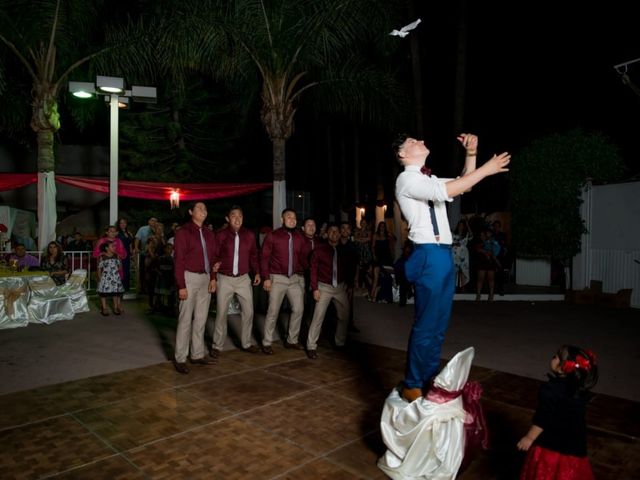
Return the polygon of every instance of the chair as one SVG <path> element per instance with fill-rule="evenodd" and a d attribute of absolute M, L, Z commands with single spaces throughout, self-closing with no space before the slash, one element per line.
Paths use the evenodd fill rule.
<path fill-rule="evenodd" d="M 37 276 L 28 278 L 29 287 L 31 294 L 27 308 L 29 316 L 29 322 L 50 324 L 60 320 L 69 320 L 73 319 L 74 315 L 71 299 L 65 295 L 61 295 L 55 283 L 51 277 L 47 276 Z"/>
<path fill-rule="evenodd" d="M 58 287 L 58 296 L 65 296 L 69 297 L 74 314 L 77 313 L 87 312 L 90 310 L 85 288 L 84 286 L 87 278 L 87 270 L 83 269 L 75 269 L 64 284 Z"/>
<path fill-rule="evenodd" d="M 486 425 L 479 401 L 481 392 L 479 385 L 467 381 L 475 352 L 472 346 L 455 355 L 436 377 L 432 386 L 426 396 L 409 403 L 400 396 L 398 389 L 394 389 L 386 399 L 381 418 L 381 434 L 388 451 L 378 460 L 378 467 L 394 480 L 425 479 L 454 479 L 463 461 L 464 455 L 472 451 L 474 447 L 487 448 L 487 436 Z M 467 399 L 471 400 L 467 406 Z"/>
<path fill-rule="evenodd" d="M 22 327 L 28 324 L 29 318 L 27 308 L 30 293 L 28 287 L 25 277 L 11 276 L 0 277 L 0 329 L 9 328 Z"/>

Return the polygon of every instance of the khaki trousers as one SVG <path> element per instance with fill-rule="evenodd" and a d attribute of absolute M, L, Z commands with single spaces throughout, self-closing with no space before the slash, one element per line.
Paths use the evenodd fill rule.
<path fill-rule="evenodd" d="M 288 335 L 287 342 L 294 344 L 298 342 L 302 315 L 304 311 L 304 279 L 302 275 L 295 274 L 290 277 L 283 275 L 274 274 L 270 276 L 271 280 L 271 290 L 269 293 L 269 303 L 265 321 L 263 346 L 270 346 L 273 340 L 273 334 L 279 314 L 282 302 L 285 295 L 287 295 L 292 309 L 289 322 Z"/>
<path fill-rule="evenodd" d="M 338 321 L 335 336 L 335 342 L 336 346 L 344 346 L 346 341 L 349 316 L 349 303 L 346 286 L 345 282 L 338 284 L 336 288 L 329 284 L 319 282 L 318 287 L 320 294 L 320 299 L 316 304 L 311 324 L 309 330 L 307 342 L 307 350 L 313 350 L 317 349 L 317 343 L 328 306 L 332 301 L 336 309 Z"/>
<path fill-rule="evenodd" d="M 241 344 L 242 348 L 247 348 L 251 346 L 251 333 L 253 322 L 253 294 L 250 276 L 247 274 L 237 277 L 229 276 L 218 273 L 217 280 L 216 299 L 217 297 L 216 316 L 213 339 L 213 348 L 219 350 L 223 350 L 227 334 L 227 316 L 229 305 L 235 293 L 241 306 Z"/>
<path fill-rule="evenodd" d="M 208 291 L 210 276 L 205 273 L 201 274 L 185 271 L 185 282 L 188 295 L 187 300 L 180 300 L 179 307 L 179 315 L 176 335 L 175 356 L 176 362 L 182 363 L 186 361 L 190 346 L 190 354 L 192 359 L 198 359 L 205 356 L 204 333 L 211 299 L 211 295 Z"/>

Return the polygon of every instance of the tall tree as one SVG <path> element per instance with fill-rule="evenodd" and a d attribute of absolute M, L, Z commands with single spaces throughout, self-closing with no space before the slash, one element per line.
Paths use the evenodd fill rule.
<path fill-rule="evenodd" d="M 29 98 L 31 110 L 29 123 L 36 136 L 37 144 L 38 194 L 38 241 L 40 250 L 50 241 L 54 239 L 57 219 L 54 174 L 55 165 L 54 148 L 54 135 L 60 129 L 59 96 L 66 88 L 69 75 L 81 66 L 105 53 L 130 43 L 122 38 L 132 38 L 126 30 L 110 33 L 103 28 L 105 15 L 110 10 L 104 7 L 104 2 L 85 0 L 0 0 L 0 54 L 3 60 L 0 64 L 0 106 L 3 127 L 9 132 L 24 129 L 25 115 L 19 109 L 27 107 L 27 102 L 17 101 L 15 97 L 6 94 L 10 91 L 17 94 L 17 99 Z M 123 50 L 119 50 L 117 55 L 126 58 Z M 22 86 L 22 91 L 16 91 L 14 85 Z"/>
<path fill-rule="evenodd" d="M 393 2 L 378 0 L 363 2 L 359 0 L 185 0 L 172 14 L 159 49 L 167 58 L 196 63 L 217 77 L 233 81 L 256 79 L 260 89 L 261 108 L 260 113 L 262 123 L 272 144 L 274 193 L 273 224 L 278 227 L 286 198 L 286 143 L 294 131 L 294 117 L 302 96 L 308 92 L 322 98 L 322 107 L 345 111 L 372 118 L 392 118 L 401 105 L 393 101 L 402 90 L 391 74 L 373 66 L 366 49 L 372 50 L 385 43 L 393 18 Z"/>

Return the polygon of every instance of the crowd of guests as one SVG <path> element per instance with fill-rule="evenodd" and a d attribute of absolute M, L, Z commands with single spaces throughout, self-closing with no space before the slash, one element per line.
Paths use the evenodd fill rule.
<path fill-rule="evenodd" d="M 454 228 L 452 249 L 456 274 L 456 289 L 460 292 L 467 292 L 468 284 L 475 285 L 476 301 L 480 300 L 486 286 L 489 301 L 493 301 L 497 289 L 499 294 L 504 294 L 504 285 L 508 282 L 512 264 L 512 256 L 508 246 L 507 236 L 499 219 L 488 224 L 483 217 L 473 217 L 469 220 L 462 218 Z"/>

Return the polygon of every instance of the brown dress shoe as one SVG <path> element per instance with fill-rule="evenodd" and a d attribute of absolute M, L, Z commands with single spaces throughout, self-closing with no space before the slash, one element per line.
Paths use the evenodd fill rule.
<path fill-rule="evenodd" d="M 314 349 L 310 350 L 306 350 L 308 351 L 306 353 L 308 358 L 313 360 L 317 359 L 317 351 Z"/>
<path fill-rule="evenodd" d="M 256 353 L 260 352 L 260 348 L 254 345 L 250 345 L 249 347 L 241 349 L 245 352 L 250 353 Z"/>
<path fill-rule="evenodd" d="M 214 361 L 216 361 L 220 358 L 220 354 L 221 354 L 220 350 L 213 348 L 210 352 L 210 357 L 213 358 Z"/>
<path fill-rule="evenodd" d="M 408 388 L 404 387 L 402 390 L 401 394 L 404 399 L 410 403 L 423 396 L 423 393 L 421 388 Z"/>
<path fill-rule="evenodd" d="M 206 365 L 212 365 L 216 363 L 216 359 L 208 357 L 204 357 L 196 359 L 191 358 L 189 362 L 193 364 Z"/>
<path fill-rule="evenodd" d="M 294 344 L 295 343 L 290 343 L 285 340 L 283 343 L 283 346 L 288 349 L 303 350 L 304 350 L 304 346 L 300 343 L 299 342 Z"/>
<path fill-rule="evenodd" d="M 189 370 L 185 362 L 174 362 L 174 366 L 177 372 L 183 374 L 188 374 L 189 372 Z"/>
<path fill-rule="evenodd" d="M 273 355 L 274 353 L 273 348 L 270 346 L 263 346 L 262 348 L 262 352 L 267 355 Z"/>

